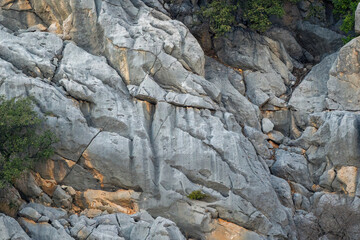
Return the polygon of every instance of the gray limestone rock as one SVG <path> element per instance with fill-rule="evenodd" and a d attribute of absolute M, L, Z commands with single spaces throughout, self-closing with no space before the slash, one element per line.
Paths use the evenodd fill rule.
<path fill-rule="evenodd" d="M 95 240 L 99 239 L 110 240 L 112 239 L 117 240 L 124 240 L 124 238 L 118 236 L 118 229 L 116 225 L 100 225 L 93 229 L 91 233 L 87 239 Z"/>
<path fill-rule="evenodd" d="M 291 190 L 289 185 L 287 181 L 281 178 L 280 178 L 273 175 L 271 177 L 271 181 L 272 185 L 274 188 L 280 199 L 281 203 L 285 206 L 289 208 L 293 208 L 294 206 L 294 204 L 292 198 Z"/>
<path fill-rule="evenodd" d="M 67 208 L 67 209 L 71 208 L 72 198 L 69 194 L 68 194 L 59 186 L 57 186 L 53 194 L 53 200 L 56 206 L 58 207 Z"/>
<path fill-rule="evenodd" d="M 41 214 L 40 214 L 34 209 L 30 207 L 26 207 L 22 209 L 19 213 L 20 216 L 23 217 L 30 219 L 36 222 L 37 221 L 42 217 Z"/>
<path fill-rule="evenodd" d="M 133 218 L 132 218 L 128 215 L 119 213 L 117 214 L 116 215 L 116 221 L 118 222 L 119 226 L 119 230 L 121 234 L 121 236 L 125 238 L 126 239 L 130 239 L 131 232 L 135 225 L 136 224 Z"/>
<path fill-rule="evenodd" d="M 357 54 L 360 48 L 360 38 L 355 38 L 343 47 L 339 52 L 339 54 L 330 71 L 330 77 L 327 83 L 328 91 L 328 97 L 331 103 L 328 107 L 328 109 L 356 111 L 360 110 L 360 104 L 359 69 L 360 64 Z"/>
<path fill-rule="evenodd" d="M 151 227 L 151 224 L 148 223 L 144 221 L 139 221 L 133 228 L 130 235 L 130 239 L 133 240 L 138 240 L 147 239 L 147 238 L 149 235 Z"/>
<path fill-rule="evenodd" d="M 298 235 L 300 240 L 317 239 L 321 236 L 321 231 L 322 231 L 319 225 L 318 224 L 318 219 L 314 215 L 313 213 L 309 213 L 305 211 L 301 210 L 297 211 L 296 212 L 294 218 L 295 224 L 297 225 L 297 229 Z"/>
<path fill-rule="evenodd" d="M 32 32 L 13 34 L 1 29 L 5 37 L 20 43 L 12 48 L 3 49 L 4 54 L 17 56 L 16 60 L 0 60 L 0 92 L 8 98 L 34 95 L 37 111 L 45 120 L 45 125 L 54 130 L 61 140 L 55 145 L 57 156 L 50 161 L 53 165 L 41 172 L 46 179 L 55 178 L 59 183 L 71 186 L 78 190 L 93 188 L 117 189 L 121 188 L 132 189 L 143 192 L 138 204 L 154 216 L 166 217 L 175 222 L 184 232 L 202 238 L 204 233 L 211 230 L 211 219 L 218 216 L 264 235 L 284 238 L 293 230 L 291 226 L 292 219 L 286 208 L 282 206 L 271 183 L 269 171 L 251 143 L 243 134 L 243 124 L 260 130 L 260 113 L 258 107 L 250 103 L 243 95 L 245 88 L 240 74 L 215 63 L 210 63 L 226 73 L 225 77 L 208 69 L 205 77 L 203 50 L 184 25 L 147 6 L 141 0 L 107 1 L 55 1 L 40 0 L 31 2 L 32 11 L 39 15 L 48 26 L 48 30 L 57 34 L 62 38 L 73 40 L 64 42 L 54 34 Z M 115 229 L 75 215 L 69 219 L 71 230 L 56 229 L 48 223 L 34 224 L 22 220 L 24 225 L 35 237 L 44 238 L 50 234 L 61 236 L 69 230 L 73 237 L 89 237 L 97 238 L 106 236 L 142 239 L 152 232 L 156 239 L 164 229 L 169 237 L 174 236 L 183 239 L 174 225 L 163 219 L 155 225 L 145 220 L 130 220 L 117 228 L 120 236 L 115 236 Z M 277 97 L 284 93 L 283 84 L 288 79 L 291 63 L 283 47 L 270 39 L 254 34 L 256 45 L 244 46 L 246 54 L 255 50 L 266 55 L 251 62 L 253 70 L 262 70 L 277 77 L 271 89 Z M 52 222 L 67 217 L 64 211 L 33 204 L 26 205 L 33 208 Z M 209 197 L 207 201 L 190 201 L 186 197 L 190 192 L 201 188 Z M 55 196 L 56 202 L 69 196 L 58 189 Z M 125 222 L 129 219 L 117 214 L 117 222 Z M 24 42 L 28 38 L 34 53 L 30 52 Z M 94 177 L 93 172 L 101 176 L 101 183 Z M 37 235 L 40 230 L 46 235 Z M 245 60 L 254 57 L 247 55 Z M 40 70 L 36 72 L 36 63 Z"/>
<path fill-rule="evenodd" d="M 171 92 L 169 92 L 165 97 L 166 102 L 178 106 L 187 107 L 202 108 L 206 109 L 215 110 L 215 106 L 209 98 L 203 98 L 195 96 L 188 94 L 178 94 Z"/>
<path fill-rule="evenodd" d="M 282 44 L 269 38 L 265 37 L 253 32 L 241 28 L 228 34 L 226 38 L 222 37 L 215 39 L 214 44 L 216 53 L 221 60 L 229 65 L 238 69 L 242 69 L 256 71 L 262 71 L 268 73 L 275 73 L 280 75 L 283 79 L 288 80 L 289 78 L 289 74 L 293 67 L 290 58 Z"/>
<path fill-rule="evenodd" d="M 32 173 L 30 172 L 25 172 L 14 182 L 14 186 L 23 194 L 29 198 L 38 198 L 43 194 L 45 194 L 36 182 L 34 177 Z"/>
<path fill-rule="evenodd" d="M 263 118 L 262 121 L 262 129 L 264 133 L 268 133 L 272 131 L 274 127 L 274 125 L 271 121 L 271 120 L 267 118 Z"/>
<path fill-rule="evenodd" d="M 268 136 L 262 133 L 262 132 L 250 127 L 246 126 L 244 128 L 244 133 L 247 138 L 251 141 L 258 154 L 265 159 L 270 159 L 272 155 L 272 154 L 269 149 L 271 148 L 271 146 L 268 142 Z"/>
<path fill-rule="evenodd" d="M 149 234 L 146 240 L 170 240 L 174 239 L 181 240 L 185 240 L 185 238 L 175 224 L 175 223 L 167 219 L 161 217 L 157 217 L 151 226 Z"/>
<path fill-rule="evenodd" d="M 343 45 L 342 40 L 344 36 L 337 33 L 331 30 L 309 22 L 305 21 L 297 23 L 296 29 L 298 36 L 297 38 L 300 44 L 309 52 L 314 56 L 318 56 L 322 57 L 322 56 L 336 51 Z"/>
<path fill-rule="evenodd" d="M 312 185 L 313 185 L 310 179 L 310 175 L 308 170 L 307 161 L 305 157 L 301 155 L 288 152 L 280 149 L 276 151 L 276 157 L 275 155 L 276 160 L 274 164 L 271 168 L 272 173 L 277 176 L 286 179 L 299 183 L 303 185 L 309 189 L 311 189 Z"/>
<path fill-rule="evenodd" d="M 360 6 L 359 3 L 355 12 L 355 31 L 358 35 L 360 32 Z"/>
<path fill-rule="evenodd" d="M 0 57 L 5 60 L 13 64 L 17 68 L 28 75 L 35 77 L 45 78 L 48 79 L 52 78 L 57 67 L 55 61 L 61 53 L 63 46 L 62 40 L 54 34 L 39 32 L 35 32 L 23 33 L 16 36 L 8 33 L 0 29 L 1 38 L 0 39 Z"/>
<path fill-rule="evenodd" d="M 242 75 L 238 73 L 234 70 L 222 64 L 211 58 L 206 57 L 205 71 L 205 75 L 206 79 L 213 83 L 221 90 L 222 102 L 225 106 L 226 110 L 235 115 L 236 118 L 240 123 L 245 124 L 258 129 L 260 128 L 259 123 L 259 110 L 256 106 L 252 104 L 244 97 L 245 91 L 245 86 Z"/>
<path fill-rule="evenodd" d="M 35 209 L 38 213 L 39 213 L 44 216 L 48 217 L 51 221 L 56 220 L 67 217 L 67 213 L 65 210 L 57 208 L 47 207 L 43 205 L 35 203 L 30 203 L 24 206 L 27 207 Z"/>
<path fill-rule="evenodd" d="M 70 240 L 75 239 L 66 233 L 66 232 L 63 228 L 57 229 L 55 228 L 51 225 L 47 223 L 38 223 L 32 222 L 23 218 L 20 218 L 19 221 L 21 225 L 29 234 L 29 235 L 32 239 L 43 240 L 53 239 L 56 240 Z"/>
<path fill-rule="evenodd" d="M 164 101 L 165 99 L 165 95 L 168 93 L 163 89 L 153 80 L 151 76 L 147 75 L 143 81 L 139 86 L 131 85 L 127 86 L 131 95 L 141 100 L 144 100 L 155 104 L 160 101 Z"/>
<path fill-rule="evenodd" d="M 46 222 L 44 223 L 48 223 L 50 219 L 49 218 L 45 216 L 41 216 L 38 220 L 39 223 Z"/>
<path fill-rule="evenodd" d="M 269 138 L 270 139 L 275 142 L 275 143 L 280 144 L 282 143 L 285 137 L 284 136 L 281 132 L 274 130 L 272 131 L 267 134 Z"/>
<path fill-rule="evenodd" d="M 286 92 L 286 87 L 282 78 L 280 75 L 274 72 L 270 73 L 254 72 L 249 71 L 245 71 L 244 74 L 245 81 L 247 90 L 246 91 L 247 95 L 253 103 L 261 107 L 271 99 L 279 97 Z"/>
<path fill-rule="evenodd" d="M 310 113 L 316 112 L 320 112 L 326 109 L 326 99 L 328 92 L 328 87 L 329 73 L 330 69 L 335 61 L 337 57 L 337 53 L 333 54 L 325 58 L 318 64 L 314 66 L 310 72 L 304 79 L 300 84 L 294 91 L 289 101 L 289 105 L 291 105 L 295 111 L 293 114 L 298 118 L 297 122 L 302 128 L 306 124 L 308 115 Z"/>
<path fill-rule="evenodd" d="M 304 56 L 304 51 L 303 49 L 292 34 L 291 32 L 283 28 L 275 27 L 267 31 L 265 34 L 267 36 L 282 43 L 284 46 L 289 55 L 293 58 L 297 60 L 301 60 Z"/>
<path fill-rule="evenodd" d="M 29 240 L 31 239 L 25 232 L 21 227 L 18 222 L 14 219 L 1 213 L 0 214 L 0 239 L 3 240 L 15 239 L 22 240 Z"/>
<path fill-rule="evenodd" d="M 289 109 L 279 109 L 281 110 L 273 111 L 266 111 L 262 114 L 264 118 L 268 118 L 274 125 L 274 130 L 281 132 L 284 136 L 289 136 L 292 132 L 292 118 L 291 113 Z"/>
<path fill-rule="evenodd" d="M 356 113 L 342 112 L 340 111 L 328 112 L 312 114 L 310 117 L 310 124 L 316 127 L 316 131 L 312 131 L 306 141 L 308 144 L 307 155 L 310 163 L 309 168 L 310 172 L 314 179 L 318 179 L 322 176 L 324 171 L 333 167 L 350 166 L 359 167 L 359 150 L 358 146 L 359 142 L 359 135 L 358 128 L 360 119 L 360 115 Z"/>

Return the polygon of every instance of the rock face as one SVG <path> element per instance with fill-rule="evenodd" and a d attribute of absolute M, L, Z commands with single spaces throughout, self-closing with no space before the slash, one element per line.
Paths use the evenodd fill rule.
<path fill-rule="evenodd" d="M 0 94 L 7 98 L 33 96 L 35 109 L 45 121 L 44 127 L 53 130 L 59 138 L 54 156 L 15 182 L 11 192 L 0 195 L 1 203 L 8 203 L 7 196 L 16 196 L 18 212 L 1 207 L 8 215 L 17 216 L 21 228 L 13 218 L 1 215 L 0 230 L 7 239 L 14 239 L 14 230 L 23 239 L 182 239 L 186 237 L 201 239 L 291 239 L 331 238 L 342 236 L 356 239 L 357 224 L 340 225 L 342 209 L 354 210 L 354 220 L 358 217 L 359 118 L 358 109 L 359 104 L 358 63 L 359 39 L 355 39 L 336 53 L 327 57 L 308 74 L 289 98 L 295 78 L 293 74 L 293 61 L 282 43 L 245 29 L 238 29 L 225 38 L 215 39 L 213 44 L 219 59 L 206 57 L 199 44 L 184 24 L 169 17 L 168 5 L 161 1 L 122 0 L 70 1 L 31 0 L 27 1 L 0 1 Z M 317 55 L 329 52 L 338 46 L 337 35 L 326 40 L 324 48 L 312 49 Z M 296 49 L 289 54 L 298 60 L 306 57 L 306 51 L 298 47 L 296 39 L 290 39 Z M 314 29 L 305 24 L 302 29 L 324 38 L 326 34 L 322 29 Z M 198 189 L 206 195 L 203 200 L 191 200 L 187 196 Z M 33 203 L 21 206 L 20 196 Z M 285 33 L 277 39 L 283 43 L 289 36 Z M 336 214 L 335 220 L 329 218 Z"/>
<path fill-rule="evenodd" d="M 329 109 L 334 109 L 354 111 L 359 111 L 360 109 L 359 102 L 360 104 L 359 91 L 359 61 L 357 56 L 360 44 L 360 40 L 357 38 L 350 42 L 339 51 L 339 56 L 334 64 L 331 69 L 330 76 L 328 83 L 329 95 L 328 94 L 329 102 Z"/>
<path fill-rule="evenodd" d="M 307 117 L 308 113 L 319 112 L 324 111 L 327 107 L 327 103 L 326 99 L 328 94 L 328 88 L 327 86 L 329 78 L 330 78 L 329 73 L 331 67 L 339 54 L 335 53 L 326 58 L 317 65 L 312 68 L 312 69 L 303 80 L 299 86 L 293 92 L 289 103 L 293 108 L 296 112 L 295 114 L 299 125 L 303 126 L 307 121 Z"/>

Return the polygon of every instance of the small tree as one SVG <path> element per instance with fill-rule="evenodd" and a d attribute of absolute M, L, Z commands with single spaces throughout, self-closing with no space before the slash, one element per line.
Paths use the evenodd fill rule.
<path fill-rule="evenodd" d="M 7 184 L 17 177 L 25 170 L 32 167 L 32 164 L 37 161 L 50 157 L 54 152 L 52 145 L 56 140 L 55 135 L 49 131 L 42 131 L 40 128 L 42 124 L 42 120 L 38 118 L 37 114 L 33 109 L 33 104 L 31 98 L 27 98 L 6 100 L 2 97 L 0 99 L 0 188 L 3 188 Z"/>

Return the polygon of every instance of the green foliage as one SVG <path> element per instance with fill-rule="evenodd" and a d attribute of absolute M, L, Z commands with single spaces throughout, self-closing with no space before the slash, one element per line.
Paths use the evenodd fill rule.
<path fill-rule="evenodd" d="M 325 21 L 325 7 L 322 5 L 318 3 L 319 4 L 312 3 L 309 8 L 309 13 L 306 19 L 310 19 L 312 17 L 316 18 L 322 21 Z"/>
<path fill-rule="evenodd" d="M 232 4 L 225 0 L 214 0 L 207 6 L 202 8 L 200 13 L 204 17 L 209 20 L 210 27 L 213 32 L 218 36 L 220 36 L 230 31 L 232 26 L 236 24 L 235 16 L 236 14 L 236 9 L 238 8 L 237 4 Z"/>
<path fill-rule="evenodd" d="M 249 26 L 253 29 L 262 32 L 266 31 L 271 25 L 269 18 L 271 16 L 275 16 L 280 17 L 284 16 L 283 1 L 279 0 L 249 0 L 244 2 L 243 6 L 244 14 L 244 19 L 249 22 Z"/>
<path fill-rule="evenodd" d="M 53 153 L 53 149 L 51 146 L 56 140 L 54 134 L 49 131 L 44 131 L 40 132 L 40 127 L 42 123 L 41 119 L 38 118 L 36 113 L 33 109 L 31 98 L 4 100 L 4 98 L 0 98 L 0 182 L 0 189 L 10 182 L 15 178 L 19 176 L 23 171 L 31 167 L 34 162 L 40 160 L 50 157 Z"/>
<path fill-rule="evenodd" d="M 355 20 L 355 13 L 357 6 L 360 1 L 360 0 L 333 0 L 334 9 L 334 13 L 339 15 L 343 22 L 340 28 L 340 30 L 341 30 L 349 35 L 342 41 L 347 42 L 354 38 L 356 36 L 351 32 L 354 30 Z"/>
<path fill-rule="evenodd" d="M 196 200 L 201 200 L 205 198 L 206 196 L 206 194 L 204 194 L 199 190 L 197 190 L 192 192 L 187 196 L 189 199 Z"/>
<path fill-rule="evenodd" d="M 244 1 L 240 0 L 212 0 L 211 3 L 201 9 L 200 14 L 209 22 L 211 30 L 215 33 L 216 36 L 220 36 L 228 32 L 237 24 L 239 19 L 241 19 L 246 22 L 254 30 L 262 32 L 266 31 L 271 25 L 269 18 L 272 16 L 282 17 L 285 13 L 283 7 L 284 2 L 296 3 L 300 0 L 248 0 Z"/>

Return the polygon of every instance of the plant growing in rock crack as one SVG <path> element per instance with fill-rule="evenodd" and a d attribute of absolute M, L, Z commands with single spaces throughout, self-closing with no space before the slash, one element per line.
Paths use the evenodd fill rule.
<path fill-rule="evenodd" d="M 207 195 L 203 193 L 199 190 L 196 190 L 192 192 L 187 196 L 189 199 L 196 200 L 200 200 L 204 199 Z"/>
<path fill-rule="evenodd" d="M 55 153 L 52 144 L 57 141 L 57 140 L 54 134 L 48 130 L 46 131 L 42 130 L 42 121 L 33 109 L 33 105 L 32 98 L 28 97 L 26 98 L 5 100 L 3 97 L 0 97 L 0 188 L 4 187 L 21 174 L 25 170 L 32 167 L 33 162 L 48 158 Z"/>

